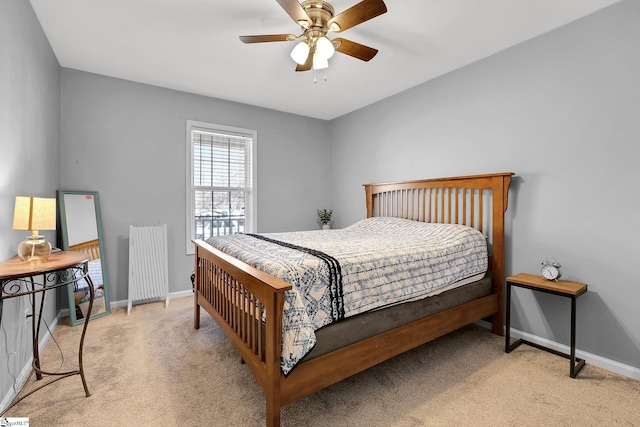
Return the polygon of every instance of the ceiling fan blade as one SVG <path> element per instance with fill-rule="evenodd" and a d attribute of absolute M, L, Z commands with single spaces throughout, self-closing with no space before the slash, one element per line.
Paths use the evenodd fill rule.
<path fill-rule="evenodd" d="M 363 61 L 368 61 L 372 59 L 378 52 L 378 50 L 355 42 L 341 38 L 334 38 L 333 41 L 336 51 L 354 57 Z"/>
<path fill-rule="evenodd" d="M 239 37 L 242 42 L 247 43 L 275 42 L 284 41 L 289 41 L 296 40 L 297 36 L 290 34 L 275 34 L 271 35 L 257 35 L 241 36 Z"/>
<path fill-rule="evenodd" d="M 296 0 L 276 0 L 280 5 L 289 15 L 295 22 L 301 24 L 302 26 L 301 22 L 306 22 L 310 24 L 311 20 L 300 3 Z"/>
<path fill-rule="evenodd" d="M 340 32 L 353 27 L 387 12 L 386 6 L 383 0 L 364 0 L 350 8 L 333 17 L 327 24 L 331 31 Z M 339 29 L 334 26 L 330 24 L 337 24 Z"/>
<path fill-rule="evenodd" d="M 307 71 L 311 69 L 313 65 L 313 56 L 315 52 L 315 48 L 311 48 L 308 55 L 307 59 L 304 64 L 298 64 L 295 71 L 297 72 L 302 71 Z"/>

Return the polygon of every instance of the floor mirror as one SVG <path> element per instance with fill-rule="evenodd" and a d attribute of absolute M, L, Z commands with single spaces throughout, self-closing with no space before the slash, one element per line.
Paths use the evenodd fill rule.
<path fill-rule="evenodd" d="M 91 319 L 111 313 L 110 303 L 102 228 L 99 199 L 98 193 L 91 191 L 73 191 L 57 190 L 60 225 L 59 229 L 60 233 L 59 239 L 62 243 L 63 251 L 78 251 L 86 254 L 90 260 L 88 264 L 88 272 L 94 287 L 94 302 L 91 313 Z M 68 285 L 69 315 L 71 325 L 76 325 L 84 322 L 89 304 L 89 283 L 84 280 L 80 280 L 72 287 Z"/>

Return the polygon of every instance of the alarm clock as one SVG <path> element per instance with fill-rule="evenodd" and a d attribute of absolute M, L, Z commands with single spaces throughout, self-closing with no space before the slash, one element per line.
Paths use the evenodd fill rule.
<path fill-rule="evenodd" d="M 556 281 L 560 278 L 562 273 L 561 270 L 561 265 L 553 258 L 548 258 L 542 262 L 541 272 L 543 277 L 548 280 Z"/>

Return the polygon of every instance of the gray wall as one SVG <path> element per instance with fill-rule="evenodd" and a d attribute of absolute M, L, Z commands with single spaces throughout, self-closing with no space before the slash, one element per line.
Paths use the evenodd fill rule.
<path fill-rule="evenodd" d="M 628 0 L 584 19 L 331 122 L 331 205 L 337 213 L 336 225 L 343 226 L 365 216 L 362 183 L 506 171 L 517 172 L 513 182 L 508 213 L 507 274 L 522 272 L 538 273 L 541 260 L 553 255 L 563 264 L 564 278 L 588 283 L 590 291 L 578 300 L 578 348 L 640 369 L 640 316 L 637 307 L 640 302 L 640 279 L 636 263 L 640 251 L 638 233 L 632 221 L 640 216 L 640 199 L 635 195 L 640 178 L 640 82 L 640 2 Z M 546 339 L 569 344 L 569 302 L 562 298 L 519 290 L 514 297 L 514 327 Z"/>
<path fill-rule="evenodd" d="M 2 162 L 0 169 L 0 262 L 15 256 L 18 245 L 30 232 L 12 230 L 14 201 L 16 196 L 55 197 L 60 180 L 60 67 L 28 1 L 20 0 L 1 0 L 0 5 L 0 158 Z M 26 327 L 27 299 L 23 297 L 4 301 L 0 330 L 0 402 L 10 392 L 30 356 L 30 331 Z M 44 317 L 50 325 L 56 314 L 56 293 L 48 291 Z M 47 239 L 55 244 L 55 231 L 42 231 Z"/>
<path fill-rule="evenodd" d="M 128 225 L 168 224 L 170 292 L 182 291 L 191 289 L 189 277 L 193 269 L 193 257 L 185 254 L 186 119 L 257 130 L 258 231 L 263 232 L 318 228 L 316 210 L 328 204 L 328 122 L 170 90 L 113 78 L 62 68 L 62 125 L 61 130 L 62 188 L 66 190 L 90 190 L 99 192 L 112 302 L 127 300 L 128 264 Z"/>
<path fill-rule="evenodd" d="M 508 214 L 507 273 L 538 272 L 540 260 L 553 255 L 564 264 L 565 278 L 588 282 L 590 291 L 578 301 L 578 348 L 638 368 L 640 364 L 640 333 L 636 308 L 640 295 L 634 262 L 639 252 L 637 233 L 626 224 L 639 215 L 640 203 L 633 193 L 640 176 L 636 163 L 639 157 L 640 69 L 640 2 L 628 0 L 592 16 L 339 119 L 326 122 L 65 69 L 61 70 L 27 0 L 0 1 L 0 159 L 0 259 L 11 258 L 24 233 L 11 230 L 13 203 L 15 195 L 54 197 L 56 188 L 93 190 L 100 192 L 112 300 L 126 300 L 128 224 L 169 223 L 171 291 L 188 290 L 193 258 L 184 253 L 185 121 L 191 119 L 258 130 L 258 228 L 261 232 L 316 228 L 315 208 L 333 207 L 335 226 L 345 226 L 365 216 L 362 183 L 501 171 L 516 171 Z M 514 327 L 554 341 L 568 343 L 568 303 L 553 297 L 518 291 L 514 298 Z M 7 395 L 29 356 L 23 317 L 26 301 L 5 302 L 0 337 L 0 396 Z M 55 307 L 48 306 L 47 320 L 53 320 Z M 24 165 L 37 165 L 39 169 L 24 173 Z M 56 241 L 54 232 L 45 232 L 49 240 Z"/>

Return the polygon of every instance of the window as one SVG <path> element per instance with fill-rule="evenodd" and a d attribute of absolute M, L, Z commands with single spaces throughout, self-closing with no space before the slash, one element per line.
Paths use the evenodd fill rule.
<path fill-rule="evenodd" d="M 212 236 L 251 232 L 255 230 L 255 217 L 256 195 L 254 182 L 255 176 L 255 152 L 256 131 L 187 120 L 187 254 L 193 254 L 195 250 L 191 239 L 206 239 Z"/>

